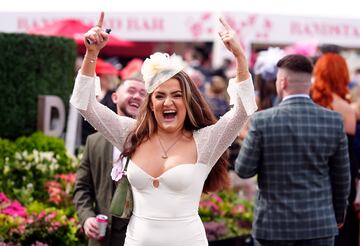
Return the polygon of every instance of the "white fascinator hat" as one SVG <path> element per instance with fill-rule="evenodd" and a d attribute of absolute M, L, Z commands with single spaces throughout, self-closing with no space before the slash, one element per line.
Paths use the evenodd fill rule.
<path fill-rule="evenodd" d="M 186 64 L 181 57 L 175 54 L 175 53 L 170 56 L 169 54 L 165 53 L 156 52 L 146 59 L 143 64 L 141 70 L 142 75 L 145 83 L 145 87 L 148 93 L 152 93 L 159 85 L 166 81 L 185 68 Z"/>
<path fill-rule="evenodd" d="M 282 58 L 286 55 L 285 54 L 284 50 L 283 50 L 278 47 L 269 47 L 267 50 L 259 52 L 254 67 L 254 73 L 257 75 L 261 75 L 261 77 L 265 80 L 272 80 L 276 79 L 277 69 L 277 62 Z"/>

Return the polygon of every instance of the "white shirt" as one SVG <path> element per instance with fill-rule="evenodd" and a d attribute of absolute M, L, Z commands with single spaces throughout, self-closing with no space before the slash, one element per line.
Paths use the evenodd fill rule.
<path fill-rule="evenodd" d="M 298 97 L 309 98 L 310 100 L 310 96 L 306 94 L 294 94 L 292 95 L 291 95 L 284 97 L 282 101 L 289 100 L 287 99 Z"/>
<path fill-rule="evenodd" d="M 121 168 L 123 168 L 123 164 L 121 159 L 119 158 L 121 153 L 119 149 L 114 146 L 113 149 L 113 165 L 120 165 Z"/>
<path fill-rule="evenodd" d="M 120 180 L 123 174 L 123 164 L 121 159 L 119 158 L 121 153 L 119 149 L 114 146 L 113 149 L 113 167 L 111 172 L 111 176 L 112 180 L 116 181 Z"/>

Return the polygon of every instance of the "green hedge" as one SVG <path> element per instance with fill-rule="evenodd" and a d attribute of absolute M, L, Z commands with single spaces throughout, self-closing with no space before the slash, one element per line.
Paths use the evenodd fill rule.
<path fill-rule="evenodd" d="M 37 99 L 38 95 L 55 95 L 61 97 L 67 109 L 74 78 L 74 71 L 76 55 L 76 45 L 74 41 L 70 39 L 58 37 L 32 36 L 24 34 L 18 34 L 0 33 L 0 48 L 1 52 L 0 61 L 0 89 L 1 93 L 0 102 L 0 137 L 14 139 L 20 136 L 29 135 L 36 131 L 37 115 Z"/>

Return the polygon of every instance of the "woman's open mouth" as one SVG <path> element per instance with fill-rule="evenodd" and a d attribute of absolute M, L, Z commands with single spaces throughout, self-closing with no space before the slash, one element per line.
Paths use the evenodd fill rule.
<path fill-rule="evenodd" d="M 177 114 L 178 113 L 174 110 L 165 110 L 167 111 L 163 111 L 163 118 L 164 118 L 166 122 L 173 121 L 175 118 Z"/>

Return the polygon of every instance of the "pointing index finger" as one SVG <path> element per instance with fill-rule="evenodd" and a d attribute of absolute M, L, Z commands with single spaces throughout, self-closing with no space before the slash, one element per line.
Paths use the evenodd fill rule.
<path fill-rule="evenodd" d="M 97 24 L 98 27 L 102 28 L 104 19 L 104 12 L 102 11 L 100 15 L 100 17 Z"/>
<path fill-rule="evenodd" d="M 229 25 L 223 17 L 220 17 L 219 19 L 221 23 L 224 27 L 225 29 L 229 31 L 230 30 L 232 30 L 231 26 Z"/>

